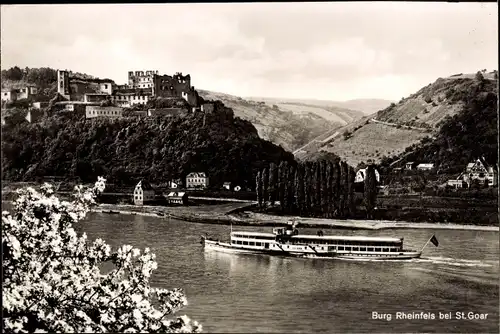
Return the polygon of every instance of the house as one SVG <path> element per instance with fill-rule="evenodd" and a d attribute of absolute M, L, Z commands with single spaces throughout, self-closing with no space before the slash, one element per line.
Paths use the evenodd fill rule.
<path fill-rule="evenodd" d="M 418 169 L 416 170 L 432 170 L 434 168 L 434 164 L 432 163 L 420 163 L 422 164 L 418 164 L 416 168 Z"/>
<path fill-rule="evenodd" d="M 447 185 L 456 188 L 462 188 L 467 187 L 467 184 L 463 179 L 459 178 L 457 179 L 452 179 L 447 181 Z"/>
<path fill-rule="evenodd" d="M 169 188 L 176 189 L 181 187 L 181 180 L 179 179 L 175 179 L 167 182 L 167 187 Z"/>
<path fill-rule="evenodd" d="M 40 109 L 48 107 L 49 103 L 50 102 L 33 102 L 32 106 L 35 108 Z"/>
<path fill-rule="evenodd" d="M 490 186 L 496 186 L 498 183 L 498 174 L 497 167 L 488 165 L 484 158 L 479 158 L 474 162 L 469 163 L 466 167 L 463 178 L 466 183 L 470 186 L 476 179 L 482 184 L 486 183 Z"/>
<path fill-rule="evenodd" d="M 405 169 L 407 170 L 411 170 L 415 168 L 416 163 L 414 162 L 407 162 L 405 165 Z"/>
<path fill-rule="evenodd" d="M 155 192 L 150 183 L 149 182 L 141 180 L 136 186 L 134 190 L 134 204 L 137 205 L 142 205 L 148 203 L 154 202 L 155 198 Z"/>
<path fill-rule="evenodd" d="M 204 188 L 208 187 L 209 183 L 209 179 L 204 172 L 192 172 L 187 175 L 186 180 L 186 188 Z"/>
<path fill-rule="evenodd" d="M 223 187 L 223 188 L 227 190 L 231 190 L 231 182 L 224 182 Z"/>
<path fill-rule="evenodd" d="M 86 106 L 86 118 L 106 117 L 109 118 L 118 118 L 122 117 L 123 112 L 123 108 L 119 107 L 110 107 L 90 106 Z"/>
<path fill-rule="evenodd" d="M 355 180 L 355 184 L 356 183 L 364 182 L 366 175 L 366 168 L 362 169 L 361 169 L 356 172 Z M 377 183 L 378 182 L 380 182 L 380 175 L 377 169 L 375 169 L 375 174 Z"/>
<path fill-rule="evenodd" d="M 186 109 L 184 108 L 159 108 L 157 109 L 148 109 L 147 113 L 148 117 L 172 117 L 180 114 L 186 111 Z"/>
<path fill-rule="evenodd" d="M 31 108 L 30 111 L 29 109 L 25 118 L 28 122 L 32 123 L 37 121 L 44 116 L 44 112 L 38 109 L 35 109 Z"/>
<path fill-rule="evenodd" d="M 38 92 L 37 88 L 34 86 L 27 86 L 18 90 L 17 95 L 17 99 L 26 99 L 32 96 L 32 95 L 36 95 Z"/>
<path fill-rule="evenodd" d="M 170 192 L 169 194 L 165 196 L 166 199 L 169 204 L 174 204 L 187 205 L 188 203 L 188 195 L 184 192 Z"/>
<path fill-rule="evenodd" d="M 5 101 L 10 102 L 15 101 L 17 98 L 17 94 L 15 90 L 11 89 L 2 89 L 1 92 L 1 101 Z"/>
<path fill-rule="evenodd" d="M 200 110 L 202 112 L 209 113 L 213 113 L 214 111 L 214 104 L 212 103 L 205 103 L 201 105 Z"/>

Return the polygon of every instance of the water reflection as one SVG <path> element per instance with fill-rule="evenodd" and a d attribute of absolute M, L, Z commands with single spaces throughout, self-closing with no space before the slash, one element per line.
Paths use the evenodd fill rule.
<path fill-rule="evenodd" d="M 182 312 L 203 323 L 206 332 L 354 332 L 422 332 L 444 332 L 450 329 L 472 332 L 490 332 L 498 330 L 498 283 L 491 285 L 491 277 L 498 277 L 498 233 L 477 231 L 388 230 L 376 231 L 325 230 L 325 234 L 389 236 L 405 237 L 405 243 L 420 248 L 434 232 L 441 243 L 438 248 L 431 245 L 425 250 L 423 259 L 407 262 L 359 262 L 332 260 L 287 258 L 264 255 L 229 254 L 205 250 L 200 243 L 200 235 L 207 233 L 227 240 L 230 230 L 229 226 L 190 223 L 149 217 L 93 214 L 77 229 L 88 233 L 89 239 L 100 237 L 113 245 L 129 244 L 140 248 L 151 247 L 157 256 L 158 268 L 153 275 L 153 285 L 166 288 L 183 287 L 190 303 Z M 481 322 L 383 322 L 370 320 L 371 312 L 424 311 L 455 311 L 461 307 L 494 315 L 490 320 Z M 269 231 L 270 227 L 238 227 L 238 230 Z M 318 229 L 300 229 L 305 233 L 315 234 Z"/>

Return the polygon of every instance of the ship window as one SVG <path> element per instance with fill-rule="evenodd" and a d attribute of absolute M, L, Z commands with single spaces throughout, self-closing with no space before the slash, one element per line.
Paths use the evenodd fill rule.
<path fill-rule="evenodd" d="M 232 240 L 232 244 L 236 244 L 236 241 L 234 240 Z"/>
<path fill-rule="evenodd" d="M 255 244 L 256 243 L 252 241 L 250 242 L 249 243 L 250 246 L 254 246 Z"/>
<path fill-rule="evenodd" d="M 383 248 L 383 252 L 388 252 L 389 250 L 389 248 Z"/>
<path fill-rule="evenodd" d="M 260 242 L 256 242 L 256 244 L 255 242 L 256 246 L 260 246 L 263 244 Z"/>
<path fill-rule="evenodd" d="M 351 251 L 351 247 L 345 247 L 346 252 L 347 251 Z"/>
<path fill-rule="evenodd" d="M 353 251 L 359 251 L 359 247 L 353 247 Z"/>
<path fill-rule="evenodd" d="M 395 252 L 398 250 L 394 248 L 391 248 L 390 250 L 391 252 Z"/>
<path fill-rule="evenodd" d="M 237 244 L 241 245 L 243 243 L 241 242 L 243 241 L 239 240 L 238 239 Z"/>
<path fill-rule="evenodd" d="M 368 247 L 368 251 L 374 251 L 374 248 L 372 247 Z"/>
<path fill-rule="evenodd" d="M 243 241 L 243 245 L 248 245 L 248 241 Z"/>
<path fill-rule="evenodd" d="M 366 251 L 367 250 L 366 247 L 360 247 L 360 251 Z"/>
<path fill-rule="evenodd" d="M 339 245 L 338 250 L 344 250 L 344 246 L 340 246 Z"/>

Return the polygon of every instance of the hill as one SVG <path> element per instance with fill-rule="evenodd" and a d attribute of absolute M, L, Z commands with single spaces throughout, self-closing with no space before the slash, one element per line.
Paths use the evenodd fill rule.
<path fill-rule="evenodd" d="M 352 110 L 352 114 L 344 113 L 340 112 L 337 114 L 320 108 L 308 106 L 287 105 L 278 103 L 267 103 L 264 101 L 258 101 L 246 100 L 242 98 L 227 94 L 214 92 L 203 90 L 198 90 L 200 96 L 206 99 L 219 100 L 232 109 L 237 117 L 250 121 L 257 129 L 260 137 L 281 146 L 287 150 L 291 151 L 303 145 L 322 133 L 333 128 L 338 128 L 355 118 L 360 114 Z"/>
<path fill-rule="evenodd" d="M 336 111 L 352 113 L 357 116 L 370 114 L 380 110 L 390 105 L 393 101 L 378 99 L 356 99 L 345 101 L 319 100 L 311 99 L 301 99 L 279 98 L 253 97 L 247 99 L 254 101 L 264 101 L 269 104 L 280 103 L 302 105 L 306 105 L 329 110 L 335 113 Z"/>
<path fill-rule="evenodd" d="M 356 99 L 340 102 L 334 105 L 350 109 L 358 110 L 362 112 L 366 115 L 368 115 L 383 109 L 389 106 L 393 101 L 386 100 L 380 99 Z"/>
<path fill-rule="evenodd" d="M 462 114 L 468 108 L 473 96 L 490 93 L 497 94 L 496 80 L 493 73 L 483 73 L 483 80 L 477 80 L 474 74 L 461 74 L 439 79 L 406 98 L 360 120 L 336 130 L 334 137 L 332 131 L 326 133 L 323 137 L 333 136 L 331 138 L 320 143 L 311 143 L 302 150 L 294 152 L 297 158 L 302 159 L 312 158 L 321 151 L 332 152 L 344 159 L 350 164 L 355 166 L 361 162 L 370 162 L 378 163 L 388 157 L 396 157 L 401 158 L 406 154 L 422 140 L 432 142 L 440 132 L 442 127 L 455 121 L 454 116 Z M 488 118 L 488 123 L 494 120 Z M 469 118 L 468 122 L 475 122 Z"/>
<path fill-rule="evenodd" d="M 293 155 L 268 141 L 259 138 L 257 131 L 250 122 L 234 117 L 232 110 L 216 102 L 216 111 L 212 114 L 194 113 L 168 118 L 147 118 L 127 117 L 115 120 L 105 119 L 87 120 L 72 113 L 59 113 L 32 124 L 25 122 L 2 128 L 2 179 L 10 181 L 31 181 L 47 175 L 69 178 L 78 178 L 84 182 L 93 182 L 99 175 L 107 177 L 110 183 L 132 185 L 142 178 L 156 182 L 166 182 L 174 178 L 184 178 L 189 172 L 204 171 L 210 178 L 210 184 L 215 187 L 220 187 L 224 181 L 230 181 L 245 187 L 253 188 L 255 184 L 255 173 L 272 162 L 293 161 Z"/>

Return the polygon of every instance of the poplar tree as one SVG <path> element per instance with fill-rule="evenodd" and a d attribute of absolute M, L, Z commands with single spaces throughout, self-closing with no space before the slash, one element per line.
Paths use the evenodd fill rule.
<path fill-rule="evenodd" d="M 262 203 L 263 199 L 262 197 L 263 189 L 263 185 L 262 181 L 261 172 L 259 171 L 256 176 L 256 188 L 257 200 L 259 207 L 262 207 Z"/>
<path fill-rule="evenodd" d="M 289 165 L 288 175 L 287 190 L 286 194 L 287 198 L 287 212 L 292 212 L 295 205 L 296 205 L 294 196 L 295 196 L 294 186 L 295 176 L 295 168 L 293 165 Z"/>
<path fill-rule="evenodd" d="M 271 163 L 270 165 L 269 172 L 269 201 L 271 206 L 273 206 L 275 201 L 277 197 L 277 189 L 278 169 L 275 163 Z"/>
<path fill-rule="evenodd" d="M 355 175 L 355 171 L 353 167 L 349 166 L 348 169 L 348 213 L 350 217 L 353 217 L 355 213 L 355 198 L 354 187 Z"/>
<path fill-rule="evenodd" d="M 316 195 L 317 193 L 316 203 L 317 207 L 316 208 L 316 213 L 319 214 L 321 213 L 321 202 L 322 204 L 321 195 L 321 189 L 322 191 L 321 182 L 321 163 L 318 161 L 316 165 L 315 175 L 316 175 L 315 183 L 316 185 Z"/>
<path fill-rule="evenodd" d="M 327 191 L 328 187 L 327 182 L 327 161 L 323 159 L 320 163 L 320 181 L 321 193 L 320 191 L 321 197 L 320 196 L 321 202 L 321 216 L 325 216 L 327 212 L 327 208 L 328 198 Z"/>
<path fill-rule="evenodd" d="M 340 167 L 339 162 L 334 162 L 333 167 L 332 191 L 333 199 L 333 214 L 334 218 L 339 216 L 340 206 Z"/>
<path fill-rule="evenodd" d="M 342 197 L 341 204 L 341 217 L 345 217 L 347 212 L 348 182 L 348 166 L 346 162 L 342 160 L 341 165 L 341 180 L 342 188 L 341 193 Z"/>
<path fill-rule="evenodd" d="M 267 205 L 267 201 L 269 197 L 269 171 L 267 167 L 263 169 L 262 178 L 263 189 L 262 193 L 263 203 L 263 207 L 266 207 Z"/>
<path fill-rule="evenodd" d="M 304 190 L 304 210 L 307 215 L 310 215 L 311 211 L 311 180 L 311 166 L 309 162 L 306 162 L 304 168 L 303 186 Z"/>
<path fill-rule="evenodd" d="M 332 187 L 333 169 L 333 165 L 331 161 L 327 161 L 325 170 L 326 178 L 324 182 L 325 186 L 325 192 L 324 200 L 325 198 L 324 212 L 326 217 L 330 218 L 332 214 Z"/>
<path fill-rule="evenodd" d="M 286 198 L 285 193 L 286 189 L 287 173 L 288 169 L 287 164 L 284 160 L 280 163 L 279 172 L 279 198 L 281 210 L 284 212 L 286 204 Z"/>
<path fill-rule="evenodd" d="M 364 183 L 364 202 L 368 219 L 371 219 L 373 216 L 373 210 L 375 206 L 376 202 L 377 190 L 376 188 L 377 184 L 376 180 L 375 169 L 373 165 L 369 165 L 366 169 L 365 174 L 366 172 Z"/>
<path fill-rule="evenodd" d="M 303 172 L 304 166 L 305 165 L 301 164 L 297 166 L 295 173 L 295 187 L 296 195 L 295 193 L 296 201 L 296 205 L 298 213 L 301 215 L 304 213 L 304 187 Z"/>

